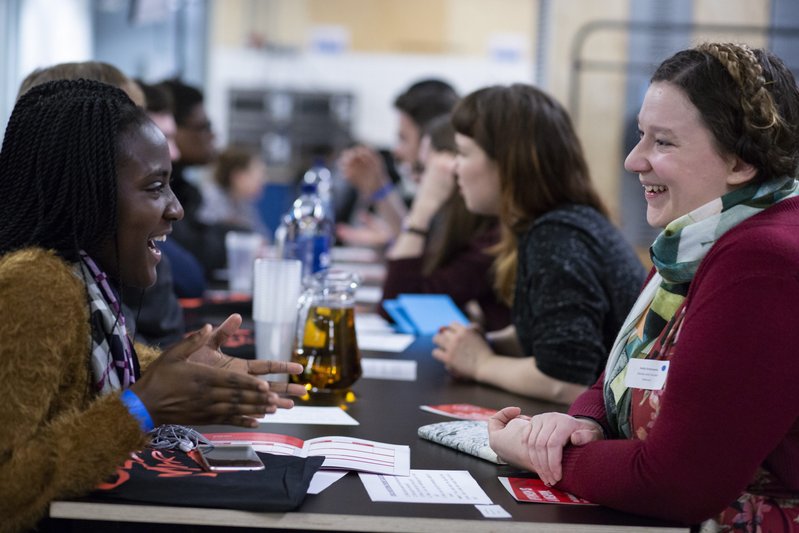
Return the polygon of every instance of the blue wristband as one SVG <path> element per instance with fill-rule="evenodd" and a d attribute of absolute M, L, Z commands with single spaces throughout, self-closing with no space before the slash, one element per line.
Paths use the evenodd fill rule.
<path fill-rule="evenodd" d="M 375 203 L 384 199 L 395 189 L 393 183 L 389 182 L 373 193 L 370 198 L 370 203 Z"/>
<path fill-rule="evenodd" d="M 152 419 L 145 406 L 134 392 L 127 388 L 121 395 L 120 398 L 132 416 L 137 419 L 141 428 L 145 433 L 151 431 L 154 427 Z"/>

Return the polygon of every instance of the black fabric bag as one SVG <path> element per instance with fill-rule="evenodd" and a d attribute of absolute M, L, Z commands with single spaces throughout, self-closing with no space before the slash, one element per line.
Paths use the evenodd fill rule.
<path fill-rule="evenodd" d="M 119 503 L 140 503 L 244 510 L 262 512 L 277 512 L 294 510 L 303 502 L 311 479 L 323 462 L 323 457 L 302 458 L 258 453 L 266 468 L 258 471 L 207 472 L 191 457 L 195 452 L 188 454 L 178 451 L 163 451 L 147 449 L 135 454 L 117 470 L 117 474 L 97 488 L 88 498 L 93 501 L 111 501 Z"/>

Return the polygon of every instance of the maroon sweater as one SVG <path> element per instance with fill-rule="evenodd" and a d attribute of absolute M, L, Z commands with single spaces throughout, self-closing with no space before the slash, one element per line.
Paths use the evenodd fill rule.
<path fill-rule="evenodd" d="M 717 514 L 733 502 L 752 480 L 756 470 L 761 464 L 778 479 L 784 493 L 799 496 L 799 290 L 799 199 L 788 199 L 747 220 L 725 234 L 711 249 L 700 265 L 687 295 L 685 319 L 672 358 L 659 415 L 646 440 L 605 440 L 563 450 L 563 478 L 558 487 L 603 505 L 634 513 L 695 524 Z M 588 416 L 606 422 L 601 376 L 599 382 L 576 400 L 569 414 Z"/>
<path fill-rule="evenodd" d="M 402 293 L 448 294 L 461 309 L 469 300 L 476 300 L 484 312 L 485 318 L 484 330 L 489 331 L 499 330 L 510 324 L 510 308 L 499 300 L 492 287 L 491 267 L 494 257 L 486 253 L 486 249 L 498 242 L 499 232 L 497 227 L 479 235 L 444 264 L 425 277 L 422 272 L 423 257 L 391 260 L 387 262 L 387 272 L 383 287 L 383 299 L 391 299 Z"/>

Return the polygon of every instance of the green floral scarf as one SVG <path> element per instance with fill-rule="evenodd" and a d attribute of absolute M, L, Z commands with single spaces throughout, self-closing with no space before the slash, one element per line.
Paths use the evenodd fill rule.
<path fill-rule="evenodd" d="M 605 369 L 604 400 L 610 429 L 620 436 L 630 439 L 630 389 L 624 385 L 628 361 L 632 358 L 647 358 L 656 341 L 666 329 L 687 295 L 689 285 L 702 259 L 722 235 L 743 221 L 780 201 L 799 194 L 799 183 L 791 176 L 760 183 L 752 183 L 728 193 L 671 222 L 654 241 L 650 253 L 656 272 L 642 292 L 625 320 L 612 349 Z M 639 330 L 637 326 L 645 312 L 643 327 Z"/>

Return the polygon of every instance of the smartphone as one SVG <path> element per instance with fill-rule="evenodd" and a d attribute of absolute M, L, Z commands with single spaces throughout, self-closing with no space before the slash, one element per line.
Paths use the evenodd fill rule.
<path fill-rule="evenodd" d="M 227 446 L 216 446 L 209 450 L 200 449 L 200 455 L 204 468 L 211 471 L 236 471 L 263 470 L 265 467 L 261 460 L 251 445 L 229 445 Z"/>

